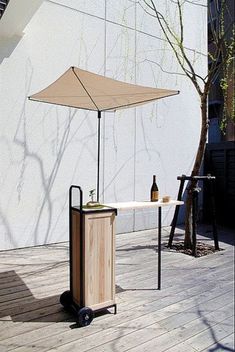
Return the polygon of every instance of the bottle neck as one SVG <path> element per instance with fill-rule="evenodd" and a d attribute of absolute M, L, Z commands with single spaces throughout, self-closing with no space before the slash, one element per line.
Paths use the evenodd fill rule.
<path fill-rule="evenodd" d="M 153 175 L 153 183 L 156 183 L 156 175 Z"/>

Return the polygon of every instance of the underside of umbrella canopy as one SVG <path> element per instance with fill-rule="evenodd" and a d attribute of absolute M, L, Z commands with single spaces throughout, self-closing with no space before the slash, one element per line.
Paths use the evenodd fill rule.
<path fill-rule="evenodd" d="M 75 67 L 71 67 L 60 77 L 46 88 L 28 98 L 32 100 L 66 106 L 95 111 L 114 111 L 119 109 L 123 109 L 140 105 L 162 98 L 178 94 L 179 91 L 147 87 L 131 84 L 119 81 L 96 74 Z"/>

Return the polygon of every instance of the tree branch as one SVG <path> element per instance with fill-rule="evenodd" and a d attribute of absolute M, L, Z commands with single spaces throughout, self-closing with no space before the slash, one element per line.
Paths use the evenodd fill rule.
<path fill-rule="evenodd" d="M 180 22 L 180 42 L 183 46 L 184 35 L 183 37 L 183 22 L 182 15 L 182 11 L 181 7 L 180 2 L 181 1 L 177 0 L 177 5 L 179 14 Z"/>
<path fill-rule="evenodd" d="M 139 5 L 144 11 L 146 13 L 152 17 L 156 18 L 156 15 L 151 13 L 150 12 L 145 9 L 147 8 L 143 8 L 145 7 L 141 4 L 142 3 L 138 1 L 137 3 L 139 4 Z"/>
<path fill-rule="evenodd" d="M 142 61 L 140 62 L 148 62 L 156 65 L 160 68 L 162 72 L 169 74 L 179 75 L 183 76 L 187 76 L 186 75 L 185 73 L 175 72 L 172 71 L 172 72 L 164 70 L 160 64 L 152 60 L 146 59 L 145 59 Z"/>
<path fill-rule="evenodd" d="M 180 42 L 176 35 L 173 33 L 165 19 L 162 15 L 156 8 L 155 4 L 153 0 L 151 0 L 152 7 L 155 11 L 158 22 L 166 38 L 168 43 L 171 47 L 173 51 L 180 66 L 186 75 L 191 81 L 195 87 L 197 91 L 200 96 L 202 95 L 202 92 L 200 87 L 197 81 L 197 76 L 198 76 L 195 72 L 193 67 L 185 52 L 184 47 L 182 42 Z M 187 69 L 182 61 L 178 52 L 175 47 L 175 45 L 179 48 L 183 59 L 184 59 L 187 64 L 189 68 L 189 70 Z M 170 37 L 169 38 L 168 32 L 175 39 L 176 43 L 177 44 L 173 44 Z M 182 13 L 181 11 L 180 26 L 181 27 L 183 27 L 183 24 Z M 161 18 L 163 18 L 163 22 L 166 27 L 167 28 L 164 27 L 162 23 Z M 178 6 L 181 6 L 178 0 L 177 0 L 178 4 Z M 202 81 L 204 82 L 204 80 L 201 76 Z M 146 0 L 143 1 L 146 3 Z"/>

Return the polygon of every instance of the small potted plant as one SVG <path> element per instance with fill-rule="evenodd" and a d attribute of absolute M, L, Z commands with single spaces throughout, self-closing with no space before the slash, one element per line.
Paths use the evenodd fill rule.
<path fill-rule="evenodd" d="M 86 206 L 89 207 L 95 207 L 100 206 L 100 203 L 94 200 L 95 193 L 95 189 L 93 189 L 89 191 L 89 197 L 92 199 L 88 202 L 87 202 Z"/>

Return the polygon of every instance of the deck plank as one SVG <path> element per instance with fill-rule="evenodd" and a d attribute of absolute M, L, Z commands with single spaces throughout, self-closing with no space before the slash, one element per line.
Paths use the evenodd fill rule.
<path fill-rule="evenodd" d="M 29 352 L 61 351 L 90 351 L 94 352 L 129 351 L 138 352 L 154 350 L 160 351 L 183 352 L 205 351 L 211 347 L 231 346 L 233 310 L 233 246 L 226 241 L 220 244 L 225 250 L 200 258 L 196 258 L 170 251 L 162 245 L 162 291 L 156 290 L 157 286 L 157 234 L 155 230 L 117 235 L 117 257 L 116 274 L 118 315 L 106 314 L 97 316 L 89 327 L 77 330 L 75 319 L 72 315 L 64 311 L 59 303 L 59 295 L 69 286 L 68 251 L 68 243 L 58 244 L 0 252 L 0 351 Z M 163 243 L 167 242 L 169 229 L 163 228 Z"/>
<path fill-rule="evenodd" d="M 224 338 L 215 343 L 212 344 L 214 345 L 207 346 L 207 348 L 202 351 L 208 351 L 208 347 L 210 351 L 229 351 L 231 352 L 235 350 L 234 332 L 234 328 L 232 333 L 228 335 Z"/>

